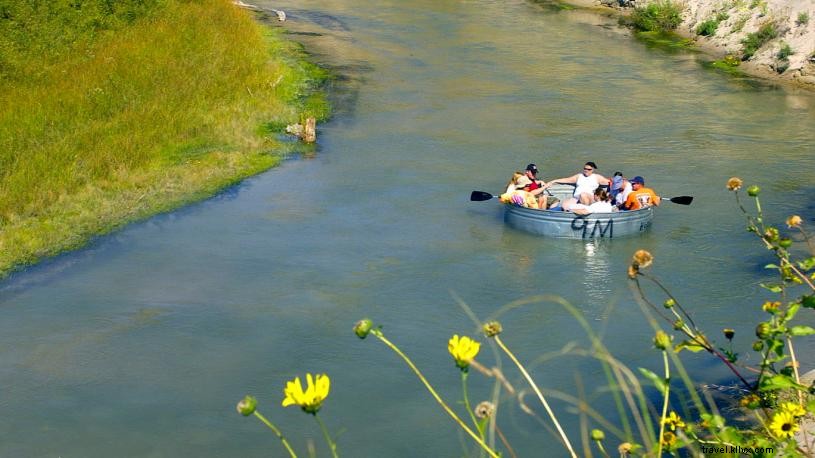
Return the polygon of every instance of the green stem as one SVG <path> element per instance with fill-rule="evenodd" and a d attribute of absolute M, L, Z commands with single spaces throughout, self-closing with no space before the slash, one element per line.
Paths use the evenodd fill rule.
<path fill-rule="evenodd" d="M 565 446 L 568 450 L 573 458 L 578 458 L 569 440 L 544 397 L 542 393 L 524 367 L 517 359 L 513 353 L 506 347 L 498 335 L 493 337 L 499 346 L 509 357 L 513 361 L 537 395 L 557 429 Z"/>
<path fill-rule="evenodd" d="M 662 449 L 666 416 L 669 402 L 670 382 L 670 368 L 668 360 L 667 351 L 663 349 L 663 359 L 665 370 L 665 386 L 663 406 L 660 422 L 660 429 L 658 441 L 658 450 L 657 457 L 662 457 Z"/>
<path fill-rule="evenodd" d="M 277 427 L 268 420 L 261 414 L 255 409 L 254 415 L 275 433 L 289 453 L 292 458 L 298 458 L 288 442 Z"/>
<path fill-rule="evenodd" d="M 338 458 L 336 443 L 332 440 L 326 427 L 323 421 L 318 417 L 317 413 L 314 413 L 314 417 L 318 423 L 327 442 L 330 448 L 333 458 Z"/>
<path fill-rule="evenodd" d="M 473 423 L 477 428 L 483 441 L 484 438 L 484 434 L 480 425 L 475 416 L 470 404 L 468 395 L 467 382 L 468 376 L 468 372 L 464 371 L 461 371 L 462 388 L 464 405 Z"/>
<path fill-rule="evenodd" d="M 602 453 L 606 458 L 610 458 L 609 454 L 606 451 L 603 446 L 601 441 L 596 441 L 597 446 Z"/>
<path fill-rule="evenodd" d="M 370 332 L 374 335 L 404 360 L 425 386 L 434 398 L 459 426 L 479 444 L 488 454 L 494 458 L 499 458 L 499 455 L 494 451 L 474 432 L 458 416 L 443 400 L 411 360 L 397 346 L 392 343 L 382 334 L 381 330 L 375 329 Z"/>

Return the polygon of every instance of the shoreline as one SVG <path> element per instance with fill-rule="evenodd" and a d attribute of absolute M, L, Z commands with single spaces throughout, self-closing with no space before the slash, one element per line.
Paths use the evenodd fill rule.
<path fill-rule="evenodd" d="M 793 12 L 790 0 L 772 0 L 763 3 L 763 9 L 739 6 L 737 1 L 728 9 L 715 10 L 703 0 L 686 0 L 682 14 L 682 22 L 673 33 L 692 42 L 691 48 L 711 58 L 711 63 L 730 57 L 736 57 L 740 63 L 736 66 L 729 66 L 734 72 L 793 88 L 815 91 L 815 0 L 809 7 L 812 11 L 806 10 L 806 5 Z M 573 7 L 621 18 L 631 15 L 635 8 L 616 6 L 615 0 L 554 0 Z M 768 41 L 749 59 L 741 60 L 744 39 L 767 23 L 775 23 L 780 35 Z M 710 36 L 699 35 L 694 31 L 707 19 L 717 14 L 726 17 L 717 31 Z M 780 51 L 788 41 L 792 45 L 793 53 L 789 58 L 779 59 Z M 798 18 L 808 18 L 807 23 L 799 23 Z M 641 1 L 637 4 L 653 3 L 653 0 Z M 783 72 L 781 65 L 789 66 Z"/>

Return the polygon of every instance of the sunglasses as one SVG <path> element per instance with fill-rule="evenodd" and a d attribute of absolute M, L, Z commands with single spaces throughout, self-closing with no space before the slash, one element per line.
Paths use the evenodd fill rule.
<path fill-rule="evenodd" d="M 590 167 L 584 167 L 583 170 L 587 171 L 591 171 L 594 170 Z"/>

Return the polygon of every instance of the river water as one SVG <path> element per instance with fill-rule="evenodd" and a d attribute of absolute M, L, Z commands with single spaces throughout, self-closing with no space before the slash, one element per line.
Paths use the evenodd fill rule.
<path fill-rule="evenodd" d="M 546 390 L 582 395 L 614 421 L 601 370 L 589 360 L 560 352 L 568 343 L 589 346 L 575 319 L 545 295 L 562 297 L 582 312 L 616 355 L 629 366 L 661 371 L 659 355 L 650 347 L 653 334 L 634 299 L 625 272 L 633 251 L 644 247 L 656 256 L 654 271 L 718 343 L 723 326 L 736 329 L 735 345 L 746 358 L 765 294 L 758 284 L 772 278 L 762 267 L 772 259 L 748 233 L 725 182 L 733 174 L 760 185 L 769 219 L 779 222 L 794 212 L 813 223 L 813 161 L 815 96 L 704 69 L 697 54 L 648 48 L 601 15 L 522 1 L 285 1 L 260 4 L 288 11 L 287 30 L 342 76 L 333 85 L 337 116 L 320 127 L 317 153 L 299 156 L 212 199 L 131 226 L 79 250 L 21 272 L 0 284 L 0 456 L 102 457 L 111 456 L 285 456 L 278 440 L 255 419 L 239 417 L 233 406 L 247 392 L 258 397 L 260 410 L 283 430 L 302 457 L 312 442 L 318 456 L 329 456 L 315 421 L 295 408 L 280 408 L 285 381 L 308 372 L 328 372 L 332 391 L 319 415 L 338 438 L 341 456 L 461 456 L 470 445 L 399 358 L 375 339 L 359 341 L 350 330 L 357 319 L 368 315 L 408 354 L 461 415 L 459 374 L 445 348 L 451 334 L 478 335 L 460 302 L 484 319 L 502 310 L 503 338 Z M 642 175 L 661 195 L 695 195 L 691 207 L 663 203 L 649 232 L 632 238 L 587 242 L 544 239 L 505 228 L 497 202 L 468 202 L 470 190 L 500 191 L 513 170 L 535 161 L 545 179 L 575 174 L 586 160 L 596 161 L 602 174 Z M 519 456 L 564 456 L 564 450 L 542 424 L 504 396 L 498 422 Z M 700 383 L 732 385 L 732 377 L 710 356 L 686 354 L 682 358 Z M 580 443 L 579 418 L 567 403 L 552 398 L 552 405 L 575 445 Z M 492 381 L 472 372 L 469 385 L 473 404 L 489 397 Z M 520 390 L 525 385 L 504 360 L 507 379 Z M 486 343 L 478 359 L 488 366 L 496 362 Z M 525 401 L 543 419 L 545 411 L 528 396 Z"/>

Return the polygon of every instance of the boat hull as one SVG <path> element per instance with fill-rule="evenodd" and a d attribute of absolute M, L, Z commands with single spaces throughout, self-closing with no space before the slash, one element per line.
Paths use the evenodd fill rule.
<path fill-rule="evenodd" d="M 570 212 L 532 209 L 505 203 L 505 222 L 513 228 L 538 235 L 557 238 L 585 239 L 600 238 L 614 238 L 634 235 L 644 232 L 650 227 L 654 214 L 654 207 L 648 207 L 638 210 L 607 213 L 597 213 L 586 215 L 580 215 Z M 555 193 L 562 201 L 569 196 L 569 192 L 560 192 Z"/>

